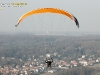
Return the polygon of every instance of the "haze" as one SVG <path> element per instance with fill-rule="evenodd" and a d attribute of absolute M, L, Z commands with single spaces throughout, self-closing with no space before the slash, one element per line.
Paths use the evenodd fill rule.
<path fill-rule="evenodd" d="M 95 33 L 100 32 L 100 7 L 99 9 L 100 5 L 100 0 L 74 0 L 76 1 L 72 0 L 15 0 L 17 1 L 9 0 L 10 1 L 4 0 L 0 0 L 0 3 L 6 3 L 19 2 L 23 2 L 27 3 L 27 6 L 19 7 L 1 7 L 0 14 L 0 32 L 16 32 L 15 27 L 16 22 L 17 22 L 20 17 L 20 16 L 29 11 L 34 9 L 48 7 L 59 8 L 67 11 L 71 13 L 78 19 L 80 26 L 80 28 L 75 28 L 74 31 L 79 32 L 90 32 Z M 52 31 L 59 31 L 59 28 L 61 28 L 60 32 L 61 31 L 63 30 L 67 32 L 69 30 L 70 30 L 66 25 L 70 25 L 74 25 L 74 23 L 70 21 L 70 20 L 63 16 L 49 14 L 42 14 L 44 15 L 39 15 L 31 16 L 22 21 L 22 22 L 18 28 L 17 29 L 18 32 L 23 31 L 29 32 L 33 32 L 33 30 L 34 28 L 36 32 L 37 31 L 41 31 L 42 30 L 47 32 L 52 30 Z M 35 25 L 37 26 L 33 26 L 33 28 L 32 27 L 31 25 Z M 75 27 L 71 26 L 74 27 L 71 29 L 73 32 L 73 29 Z M 57 30 L 56 29 L 57 25 L 58 26 Z M 30 27 L 28 26 L 30 25 Z M 62 22 L 59 22 L 60 21 Z M 65 25 L 65 28 L 64 26 Z M 48 27 L 49 26 L 51 27 Z"/>

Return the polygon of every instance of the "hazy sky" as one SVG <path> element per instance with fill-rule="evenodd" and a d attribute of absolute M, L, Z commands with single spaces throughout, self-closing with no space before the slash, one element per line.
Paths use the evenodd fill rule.
<path fill-rule="evenodd" d="M 12 31 L 13 32 L 15 31 L 15 27 L 14 27 L 19 18 L 21 15 L 31 10 L 33 10 L 33 9 L 42 8 L 42 7 L 53 7 L 53 8 L 59 8 L 65 10 L 71 13 L 78 19 L 80 26 L 80 28 L 79 29 L 77 29 L 80 33 L 81 31 L 91 31 L 91 32 L 97 32 L 100 31 L 100 0 L 16 0 L 16 1 L 13 0 L 10 0 L 8 1 L 8 0 L 0 0 L 0 3 L 14 3 L 14 2 L 24 2 L 24 3 L 27 3 L 27 6 L 23 6 L 23 7 L 8 7 L 6 6 L 6 7 L 0 7 L 2 9 L 0 10 L 0 32 L 8 32 L 8 31 Z M 50 25 L 50 21 L 47 20 L 51 20 L 51 22 L 53 22 L 53 23 L 51 23 L 52 25 L 53 23 L 57 24 L 55 22 L 57 22 L 62 19 L 58 19 L 58 17 L 61 17 L 61 16 L 57 16 L 57 19 L 56 16 L 53 15 L 53 16 L 50 13 L 49 16 L 47 16 L 48 14 L 47 15 L 44 15 L 44 17 L 40 15 L 40 16 L 29 17 L 26 19 L 20 25 L 23 25 L 23 27 L 20 26 L 20 27 L 18 27 L 19 28 L 21 27 L 23 30 L 24 28 L 27 29 L 27 28 L 24 27 L 24 24 L 25 26 L 29 26 L 29 24 L 31 22 L 31 24 L 35 24 L 36 23 L 36 24 L 42 24 L 42 23 Z M 64 20 L 65 19 L 65 17 L 64 18 L 62 17 L 63 18 L 61 23 L 65 22 L 64 24 L 66 24 L 66 22 L 68 22 L 70 20 L 66 19 L 66 21 Z M 44 21 L 42 21 L 43 19 L 42 18 L 44 18 L 44 20 L 46 20 L 46 22 L 44 23 Z M 37 27 L 36 26 L 33 26 L 34 28 L 37 29 Z M 52 17 L 51 19 L 48 19 L 48 17 L 50 18 L 50 17 Z M 38 19 L 41 19 L 41 21 L 38 21 Z M 41 30 L 42 26 L 39 27 Z M 32 18 L 34 23 L 32 23 Z M 54 16 L 54 19 L 53 19 L 53 16 Z M 54 29 L 56 26 L 54 26 Z M 29 28 L 32 29 L 32 27 Z M 71 23 L 72 25 L 73 23 Z M 52 21 L 55 21 L 55 22 Z M 21 29 L 18 29 L 21 30 Z M 58 21 L 57 20 L 58 19 Z M 70 22 L 69 23 L 70 24 Z M 55 19 L 56 19 L 56 20 Z M 37 22 L 38 22 L 38 23 Z M 60 24 L 61 25 L 61 24 Z M 24 28 L 23 28 L 24 27 Z"/>

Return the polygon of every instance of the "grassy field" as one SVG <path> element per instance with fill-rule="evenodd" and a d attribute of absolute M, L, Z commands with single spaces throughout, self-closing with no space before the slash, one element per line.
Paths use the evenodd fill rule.
<path fill-rule="evenodd" d="M 96 63 L 98 64 L 94 64 L 94 67 L 100 67 L 100 63 Z"/>
<path fill-rule="evenodd" d="M 42 75 L 55 75 L 52 73 L 42 73 L 44 74 L 39 74 Z"/>

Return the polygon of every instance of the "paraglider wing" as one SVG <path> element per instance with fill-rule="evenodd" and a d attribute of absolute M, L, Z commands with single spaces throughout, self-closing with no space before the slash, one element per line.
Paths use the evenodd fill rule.
<path fill-rule="evenodd" d="M 74 16 L 73 15 L 74 19 L 74 20 L 78 28 L 79 28 L 79 23 L 76 17 Z"/>
<path fill-rule="evenodd" d="M 66 16 L 70 18 L 71 20 L 75 21 L 76 24 L 79 28 L 79 25 L 77 24 L 79 24 L 77 19 L 71 14 L 70 13 L 60 9 L 56 8 L 38 8 L 40 9 L 33 10 L 26 13 L 20 17 L 16 25 L 14 26 L 17 27 L 22 20 L 27 17 L 31 15 L 42 13 L 49 13 L 47 12 L 52 13 L 61 14 Z"/>

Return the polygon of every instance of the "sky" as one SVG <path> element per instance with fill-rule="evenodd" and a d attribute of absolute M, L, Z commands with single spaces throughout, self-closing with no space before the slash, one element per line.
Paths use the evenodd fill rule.
<path fill-rule="evenodd" d="M 59 28 L 56 30 L 60 30 L 58 29 L 60 28 L 65 31 L 68 30 L 68 27 L 64 26 L 65 24 L 74 25 L 76 24 L 71 23 L 71 21 L 65 17 L 52 14 L 45 14 L 37 16 L 39 15 L 37 15 L 29 17 L 28 17 L 20 23 L 20 26 L 16 29 L 15 30 L 15 25 L 20 17 L 20 16 L 29 11 L 34 9 L 41 8 L 50 7 L 55 8 L 59 8 L 67 11 L 71 13 L 78 19 L 80 27 L 79 29 L 77 28 L 76 27 L 75 31 L 80 32 L 100 32 L 100 15 L 99 17 L 100 13 L 100 0 L 15 0 L 17 1 L 11 0 L 0 0 L 0 4 L 5 3 L 5 4 L 21 2 L 23 3 L 27 3 L 27 5 L 25 6 L 20 7 L 16 7 L 10 6 L 12 7 L 8 7 L 6 6 L 8 5 L 4 5 L 7 7 L 3 7 L 4 6 L 0 5 L 0 32 L 8 32 L 25 31 L 30 31 L 30 33 L 33 29 L 36 30 L 43 30 L 43 26 L 44 24 L 44 30 L 47 32 L 51 30 L 55 30 L 57 26 Z M 30 28 L 29 25 L 30 24 L 36 24 L 38 26 L 33 26 L 33 27 L 30 25 Z M 50 26 L 49 28 L 50 24 L 52 24 L 51 29 Z M 43 24 L 42 26 L 39 25 Z M 57 25 L 58 23 L 59 27 Z M 73 29 L 74 28 L 70 29 L 73 30 Z M 59 22 L 60 21 L 62 22 Z M 47 25 L 49 26 L 46 26 Z M 61 25 L 63 26 L 60 26 Z"/>

